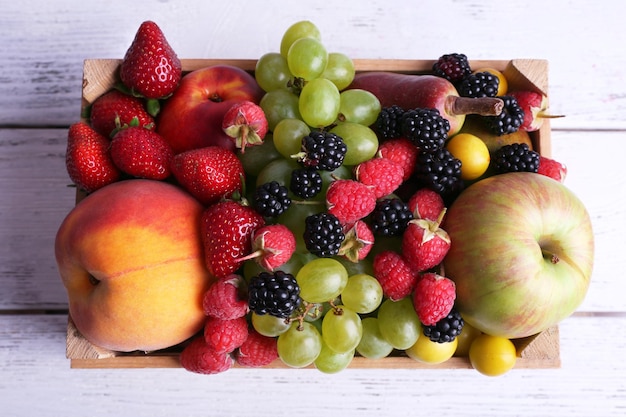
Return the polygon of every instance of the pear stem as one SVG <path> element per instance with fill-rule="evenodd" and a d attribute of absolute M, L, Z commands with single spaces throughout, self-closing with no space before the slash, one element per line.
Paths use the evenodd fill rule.
<path fill-rule="evenodd" d="M 485 97 L 473 98 L 450 95 L 446 97 L 445 108 L 447 114 L 454 115 L 459 115 L 476 114 L 484 116 L 496 116 L 502 113 L 504 103 L 502 99 L 494 97 Z"/>

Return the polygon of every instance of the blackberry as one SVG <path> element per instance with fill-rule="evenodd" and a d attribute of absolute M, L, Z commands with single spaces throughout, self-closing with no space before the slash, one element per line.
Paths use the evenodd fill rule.
<path fill-rule="evenodd" d="M 402 137 L 402 129 L 401 118 L 405 111 L 404 109 L 397 105 L 391 105 L 393 106 L 382 108 L 374 125 L 374 129 L 378 135 L 380 139 L 392 139 Z"/>
<path fill-rule="evenodd" d="M 371 215 L 372 227 L 373 232 L 382 236 L 398 236 L 402 234 L 406 228 L 409 221 L 413 219 L 413 215 L 407 204 L 397 198 L 391 198 L 378 201 Z"/>
<path fill-rule="evenodd" d="M 266 217 L 276 217 L 283 213 L 291 204 L 291 200 L 288 194 L 288 189 L 276 181 L 270 181 L 257 187 L 254 194 L 254 206 L 257 212 Z"/>
<path fill-rule="evenodd" d="M 431 109 L 419 108 L 406 111 L 402 117 L 402 131 L 403 135 L 414 143 L 414 145 L 424 152 L 430 152 L 439 149 L 443 147 L 447 139 L 450 128 L 449 121 L 442 116 L 437 109 Z"/>
<path fill-rule="evenodd" d="M 457 89 L 460 96 L 472 98 L 485 97 L 495 97 L 497 94 L 500 81 L 498 77 L 487 71 L 481 72 L 470 74 L 463 78 L 458 85 Z"/>
<path fill-rule="evenodd" d="M 464 326 L 464 321 L 459 312 L 454 307 L 449 314 L 430 327 L 423 325 L 423 334 L 431 339 L 431 341 L 439 343 L 445 343 L 452 342 L 461 332 Z"/>
<path fill-rule="evenodd" d="M 432 70 L 435 75 L 441 77 L 445 78 L 454 84 L 462 80 L 464 77 L 472 72 L 470 66 L 467 56 L 465 54 L 455 53 L 441 55 L 433 65 Z"/>
<path fill-rule="evenodd" d="M 345 238 L 342 225 L 336 216 L 326 212 L 309 215 L 305 220 L 305 230 L 303 236 L 306 247 L 309 252 L 319 257 L 331 257 L 337 255 L 342 243 Z"/>
<path fill-rule="evenodd" d="M 417 182 L 420 186 L 426 187 L 440 194 L 444 200 L 448 203 L 457 196 L 463 188 L 463 182 L 461 178 L 461 161 L 455 158 L 445 147 L 434 152 L 420 152 L 417 157 L 416 164 L 415 175 Z"/>
<path fill-rule="evenodd" d="M 524 111 L 519 105 L 516 98 L 512 96 L 499 96 L 498 98 L 502 99 L 504 103 L 503 109 L 500 115 L 496 116 L 485 116 L 485 119 L 490 129 L 497 135 L 503 135 L 517 132 L 524 121 Z"/>
<path fill-rule="evenodd" d="M 514 144 L 505 145 L 494 152 L 494 159 L 493 161 L 495 170 L 499 173 L 514 172 L 538 172 L 540 158 L 538 153 L 530 149 L 526 143 L 512 143 Z"/>
<path fill-rule="evenodd" d="M 294 275 L 280 271 L 276 271 L 272 273 L 263 271 L 250 279 L 248 287 L 248 297 L 249 309 L 255 313 L 261 315 L 267 314 L 281 318 L 288 318 L 298 307 L 301 301 L 300 294 L 300 289 Z"/>
<path fill-rule="evenodd" d="M 319 170 L 323 170 L 332 171 L 338 168 L 342 165 L 347 149 L 346 145 L 341 137 L 333 133 L 321 131 L 314 131 L 302 138 L 302 151 L 299 155 L 299 159 L 304 166 L 313 168 Z"/>
<path fill-rule="evenodd" d="M 306 199 L 314 197 L 322 190 L 322 178 L 319 172 L 310 168 L 303 168 L 301 169 L 296 169 L 291 172 L 290 190 L 297 196 Z"/>

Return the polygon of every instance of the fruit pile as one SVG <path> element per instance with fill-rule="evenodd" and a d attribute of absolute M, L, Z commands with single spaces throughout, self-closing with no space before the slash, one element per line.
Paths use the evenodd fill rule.
<path fill-rule="evenodd" d="M 332 373 L 345 369 L 356 355 L 374 359 L 402 353 L 424 363 L 442 363 L 454 355 L 468 356 L 476 369 L 491 376 L 504 373 L 515 364 L 516 349 L 506 335 L 491 334 L 470 324 L 457 300 L 457 280 L 446 276 L 445 259 L 455 241 L 446 228 L 451 206 L 474 182 L 512 172 L 538 173 L 562 183 L 567 172 L 563 164 L 535 153 L 527 132 L 539 129 L 547 108 L 547 97 L 530 91 L 507 91 L 507 80 L 501 72 L 488 68 L 472 70 L 465 54 L 444 55 L 434 62 L 432 75 L 413 75 L 382 72 L 356 73 L 352 60 L 342 53 L 328 52 L 316 25 L 301 20 L 284 31 L 279 50 L 259 57 L 253 75 L 233 66 L 217 65 L 183 74 L 180 61 L 156 23 L 143 22 L 120 67 L 119 85 L 94 101 L 84 119 L 69 128 L 66 168 L 73 183 L 84 192 L 93 195 L 115 183 L 140 179 L 170 183 L 194 197 L 203 207 L 198 223 L 204 264 L 211 278 L 209 288 L 201 290 L 202 328 L 183 343 L 180 362 L 189 371 L 211 374 L 224 371 L 234 366 L 263 366 L 279 360 L 291 368 L 313 366 L 323 372 Z"/>

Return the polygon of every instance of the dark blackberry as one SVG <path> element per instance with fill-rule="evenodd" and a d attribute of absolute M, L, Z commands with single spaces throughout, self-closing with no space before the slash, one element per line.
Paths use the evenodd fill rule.
<path fill-rule="evenodd" d="M 429 337 L 431 341 L 439 343 L 445 343 L 452 342 L 461 332 L 464 326 L 464 321 L 459 312 L 454 307 L 447 316 L 431 326 L 423 325 L 423 332 L 425 336 Z"/>
<path fill-rule="evenodd" d="M 407 204 L 397 198 L 391 198 L 378 201 L 371 215 L 371 223 L 373 232 L 382 236 L 398 236 L 402 234 L 406 228 L 409 221 L 413 219 L 413 215 Z"/>
<path fill-rule="evenodd" d="M 263 184 L 257 187 L 254 194 L 254 206 L 257 212 L 266 217 L 276 217 L 283 213 L 291 204 L 291 200 L 288 194 L 288 190 L 285 186 L 281 185 L 276 181 L 272 181 Z"/>
<path fill-rule="evenodd" d="M 336 216 L 326 212 L 309 215 L 305 220 L 304 242 L 308 251 L 313 254 L 319 257 L 331 257 L 337 255 L 342 243 L 345 238 L 342 225 Z"/>
<path fill-rule="evenodd" d="M 346 145 L 341 137 L 333 133 L 321 131 L 314 131 L 302 138 L 302 150 L 298 158 L 303 165 L 314 169 L 332 171 L 338 168 L 342 165 L 347 149 Z"/>
<path fill-rule="evenodd" d="M 416 164 L 415 175 L 418 185 L 429 188 L 440 194 L 444 200 L 448 203 L 457 196 L 463 188 L 463 182 L 461 178 L 461 161 L 457 159 L 449 152 L 447 148 L 443 148 L 433 152 L 420 152 L 417 157 Z"/>
<path fill-rule="evenodd" d="M 374 125 L 374 129 L 381 140 L 398 138 L 402 136 L 402 127 L 401 118 L 405 111 L 404 109 L 396 105 L 391 105 L 393 106 L 382 108 Z"/>
<path fill-rule="evenodd" d="M 318 171 L 310 168 L 303 168 L 301 169 L 296 169 L 291 172 L 290 189 L 296 196 L 306 199 L 314 197 L 322 190 L 322 177 Z"/>
<path fill-rule="evenodd" d="M 268 272 L 263 271 L 250 279 L 248 287 L 248 297 L 249 309 L 253 312 L 260 315 L 268 314 L 280 318 L 288 318 L 298 307 L 301 301 L 300 294 L 300 289 L 294 276 L 288 273 L 282 271 Z"/>
<path fill-rule="evenodd" d="M 485 119 L 489 128 L 497 135 L 503 135 L 517 132 L 524 121 L 524 111 L 519 105 L 516 98 L 512 96 L 499 96 L 498 98 L 502 99 L 504 104 L 501 114 L 497 116 L 485 116 Z"/>
<path fill-rule="evenodd" d="M 457 87 L 458 92 L 460 96 L 472 98 L 485 97 L 493 97 L 497 96 L 498 89 L 500 81 L 498 77 L 487 71 L 483 72 L 471 73 L 461 80 Z"/>
<path fill-rule="evenodd" d="M 538 153 L 530 149 L 526 143 L 514 143 L 503 146 L 494 152 L 493 162 L 495 170 L 499 173 L 516 172 L 538 172 L 540 158 Z"/>
<path fill-rule="evenodd" d="M 433 73 L 437 76 L 445 78 L 455 84 L 464 78 L 464 77 L 472 72 L 470 66 L 467 56 L 465 54 L 455 53 L 441 55 L 433 65 Z"/>
<path fill-rule="evenodd" d="M 419 108 L 406 111 L 402 117 L 402 131 L 403 135 L 414 143 L 414 145 L 424 152 L 430 152 L 442 148 L 447 140 L 450 124 L 448 120 L 441 116 L 437 109 L 425 109 Z"/>

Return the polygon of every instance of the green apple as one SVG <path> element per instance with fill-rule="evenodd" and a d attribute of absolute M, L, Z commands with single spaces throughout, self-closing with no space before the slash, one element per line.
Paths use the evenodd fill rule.
<path fill-rule="evenodd" d="M 451 247 L 444 261 L 445 274 L 456 283 L 458 308 L 466 321 L 483 332 L 496 336 L 519 338 L 534 335 L 556 324 L 573 313 L 582 302 L 588 289 L 593 266 L 594 238 L 589 214 L 580 199 L 562 184 L 548 177 L 533 173 L 509 173 L 483 179 L 464 190 L 447 211 L 444 227 L 451 239 Z"/>

